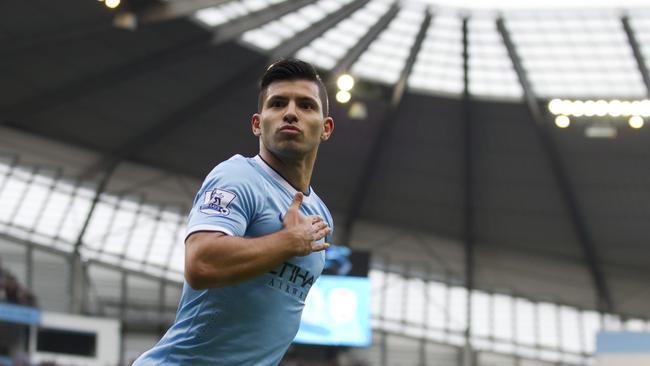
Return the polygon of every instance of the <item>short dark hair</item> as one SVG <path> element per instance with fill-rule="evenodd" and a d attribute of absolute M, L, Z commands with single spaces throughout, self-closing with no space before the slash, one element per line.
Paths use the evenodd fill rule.
<path fill-rule="evenodd" d="M 322 105 L 323 115 L 326 118 L 329 114 L 329 104 L 327 91 L 323 82 L 315 69 L 311 64 L 301 60 L 295 59 L 282 59 L 270 65 L 262 76 L 260 83 L 260 90 L 258 98 L 258 112 L 261 112 L 268 87 L 272 83 L 276 81 L 308 80 L 316 83 L 318 87 L 320 100 Z"/>

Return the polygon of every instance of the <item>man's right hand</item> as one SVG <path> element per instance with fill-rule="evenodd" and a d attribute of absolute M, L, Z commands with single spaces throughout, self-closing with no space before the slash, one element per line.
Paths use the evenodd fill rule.
<path fill-rule="evenodd" d="M 294 253 L 295 256 L 304 256 L 314 252 L 323 250 L 329 247 L 329 243 L 315 243 L 319 240 L 325 237 L 330 231 L 328 224 L 319 216 L 307 216 L 301 213 L 300 209 L 303 199 L 303 193 L 297 192 L 294 196 L 293 200 L 286 212 L 283 221 L 284 229 L 288 231 L 295 240 L 291 241 L 295 242 Z"/>

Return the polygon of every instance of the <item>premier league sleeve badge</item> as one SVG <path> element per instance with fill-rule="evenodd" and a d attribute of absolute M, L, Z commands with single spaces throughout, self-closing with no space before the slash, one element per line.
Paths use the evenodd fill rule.
<path fill-rule="evenodd" d="M 222 189 L 214 188 L 216 189 L 209 190 L 205 192 L 203 198 L 203 202 L 199 208 L 202 213 L 209 215 L 215 215 L 226 216 L 230 214 L 230 210 L 228 207 L 237 196 L 233 193 Z"/>

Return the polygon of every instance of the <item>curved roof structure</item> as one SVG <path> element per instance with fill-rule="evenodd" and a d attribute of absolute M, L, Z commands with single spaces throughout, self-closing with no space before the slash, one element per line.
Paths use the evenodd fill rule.
<path fill-rule="evenodd" d="M 483 9 L 459 8 L 437 3 L 366 0 L 234 1 L 212 0 L 162 1 L 133 0 L 112 11 L 99 2 L 78 0 L 59 3 L 36 1 L 0 4 L 0 35 L 4 55 L 0 61 L 0 144 L 4 158 L 0 167 L 59 167 L 61 171 L 12 169 L 23 182 L 36 180 L 51 191 L 78 192 L 75 203 L 35 200 L 51 221 L 77 211 L 63 226 L 20 232 L 45 245 L 82 253 L 87 258 L 178 279 L 182 269 L 182 218 L 201 179 L 214 165 L 236 153 L 255 155 L 258 142 L 250 135 L 248 121 L 256 107 L 257 77 L 271 60 L 296 55 L 317 64 L 335 94 L 334 77 L 347 70 L 358 78 L 351 105 L 332 104 L 337 129 L 332 140 L 323 145 L 312 184 L 334 212 L 339 243 L 372 250 L 390 265 L 410 266 L 417 272 L 449 274 L 458 284 L 466 282 L 465 248 L 473 252 L 473 287 L 638 317 L 649 318 L 647 285 L 650 275 L 647 223 L 650 210 L 648 129 L 631 130 L 623 118 L 577 119 L 569 129 L 556 129 L 545 104 L 552 98 L 641 100 L 650 94 L 650 12 L 644 8 L 579 10 Z M 35 216 L 16 216 L 18 203 L 6 204 L 3 197 L 2 223 L 26 220 L 24 226 L 35 225 Z M 584 132 L 594 123 L 616 130 L 616 139 L 591 139 Z"/>

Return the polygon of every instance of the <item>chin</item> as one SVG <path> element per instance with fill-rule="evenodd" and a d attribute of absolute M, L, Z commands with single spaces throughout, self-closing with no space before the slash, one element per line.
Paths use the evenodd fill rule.
<path fill-rule="evenodd" d="M 293 143 L 284 143 L 282 144 L 278 144 L 275 148 L 271 150 L 275 155 L 280 157 L 293 159 L 302 157 L 308 154 L 308 151 Z"/>

